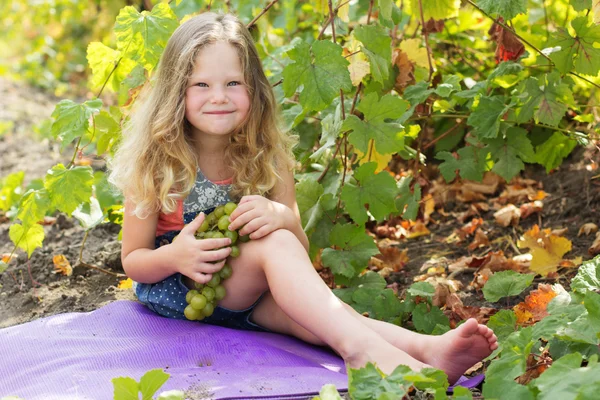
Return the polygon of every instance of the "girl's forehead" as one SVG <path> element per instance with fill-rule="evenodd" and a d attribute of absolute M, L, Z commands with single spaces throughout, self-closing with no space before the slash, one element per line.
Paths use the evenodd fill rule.
<path fill-rule="evenodd" d="M 226 42 L 215 42 L 217 43 L 209 44 L 200 50 L 194 61 L 194 68 L 193 75 L 201 74 L 220 75 L 224 73 L 242 73 L 242 66 L 237 49 L 232 45 Z"/>

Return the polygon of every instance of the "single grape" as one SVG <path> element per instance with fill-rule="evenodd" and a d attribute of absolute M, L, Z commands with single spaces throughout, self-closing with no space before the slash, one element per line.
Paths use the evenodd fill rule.
<path fill-rule="evenodd" d="M 230 254 L 230 256 L 235 258 L 239 256 L 240 252 L 238 246 L 234 245 L 230 247 L 232 248 L 232 250 Z"/>
<path fill-rule="evenodd" d="M 244 242 L 243 243 L 250 241 L 248 240 L 251 240 L 249 236 L 249 234 L 245 235 L 239 237 L 240 242 Z"/>
<path fill-rule="evenodd" d="M 232 202 L 228 202 L 228 203 L 224 205 L 224 208 L 225 214 L 229 215 L 237 208 L 237 204 L 236 204 Z"/>
<path fill-rule="evenodd" d="M 238 238 L 238 233 L 235 231 L 230 231 L 228 230 L 224 232 L 224 236 L 230 239 L 231 239 L 231 244 L 235 244 Z"/>
<path fill-rule="evenodd" d="M 201 225 L 196 232 L 198 233 L 207 231 L 209 227 L 209 223 L 206 217 L 205 218 Z"/>
<path fill-rule="evenodd" d="M 215 212 L 208 214 L 205 220 L 208 221 L 208 225 L 214 225 L 217 221 L 218 219 L 214 213 Z"/>
<path fill-rule="evenodd" d="M 206 232 L 196 232 L 195 237 L 197 239 L 204 239 L 206 236 Z"/>
<path fill-rule="evenodd" d="M 220 277 L 224 280 L 224 279 L 228 279 L 232 274 L 232 267 L 227 264 L 225 264 L 219 273 Z"/>
<path fill-rule="evenodd" d="M 198 291 L 202 290 L 205 286 L 204 284 L 198 282 L 194 282 L 194 286 Z"/>
<path fill-rule="evenodd" d="M 208 302 L 207 298 L 201 294 L 196 294 L 191 300 L 190 304 L 193 308 L 198 310 L 202 310 Z"/>
<path fill-rule="evenodd" d="M 226 294 L 226 289 L 221 285 L 219 285 L 215 287 L 215 298 L 218 302 L 219 301 L 224 298 Z"/>
<path fill-rule="evenodd" d="M 204 308 L 202 310 L 202 314 L 207 317 L 211 316 L 213 314 L 215 306 L 210 302 L 208 302 Z"/>
<path fill-rule="evenodd" d="M 192 298 L 196 295 L 199 294 L 198 290 L 193 289 L 189 291 L 188 292 L 186 295 L 186 301 L 188 304 L 190 303 Z"/>
<path fill-rule="evenodd" d="M 213 288 L 211 287 L 204 287 L 201 293 L 209 302 L 213 300 L 215 296 L 215 292 Z"/>
<path fill-rule="evenodd" d="M 228 215 L 224 215 L 218 219 L 218 226 L 219 230 L 223 231 L 227 231 L 230 223 Z"/>
<path fill-rule="evenodd" d="M 190 320 L 196 320 L 201 315 L 202 311 L 194 308 L 190 305 L 188 305 L 184 310 L 184 314 L 187 319 Z"/>
<path fill-rule="evenodd" d="M 213 232 L 212 237 L 213 238 L 223 238 L 225 237 L 222 233 L 217 231 L 218 232 Z"/>
<path fill-rule="evenodd" d="M 217 206 L 213 212 L 218 220 L 219 219 L 225 214 L 225 211 L 224 206 Z"/>
<path fill-rule="evenodd" d="M 217 274 L 213 274 L 212 278 L 211 279 L 207 284 L 207 286 L 214 288 L 218 286 L 221 281 L 221 277 Z"/>

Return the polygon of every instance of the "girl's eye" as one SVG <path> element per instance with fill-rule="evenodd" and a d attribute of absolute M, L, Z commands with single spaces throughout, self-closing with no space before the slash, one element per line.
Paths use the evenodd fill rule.
<path fill-rule="evenodd" d="M 208 87 L 208 85 L 202 82 L 198 83 L 197 82 L 196 86 L 204 87 Z"/>
<path fill-rule="evenodd" d="M 230 81 L 228 85 L 235 84 L 236 86 L 241 84 L 240 82 L 236 81 L 232 81 L 231 83 Z"/>

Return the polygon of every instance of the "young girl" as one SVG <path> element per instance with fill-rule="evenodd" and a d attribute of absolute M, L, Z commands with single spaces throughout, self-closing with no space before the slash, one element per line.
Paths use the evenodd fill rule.
<path fill-rule="evenodd" d="M 184 319 L 185 298 L 194 282 L 206 283 L 222 268 L 231 251 L 228 238 L 197 240 L 194 235 L 208 213 L 215 207 L 232 200 L 240 203 L 230 217 L 231 229 L 239 229 L 239 235 L 250 234 L 251 241 L 240 244 L 240 256 L 229 260 L 234 274 L 223 283 L 227 293 L 211 315 L 201 322 L 236 328 L 292 335 L 312 344 L 331 346 L 351 368 L 359 368 L 372 361 L 388 375 L 401 363 L 415 369 L 431 366 L 444 370 L 452 383 L 467 369 L 497 348 L 497 339 L 491 330 L 471 319 L 458 328 L 441 336 L 427 336 L 363 316 L 337 298 L 314 269 L 308 255 L 308 240 L 301 226 L 292 171 L 291 140 L 280 131 L 273 91 L 264 73 L 251 36 L 244 25 L 234 16 L 205 13 L 187 21 L 176 30 L 168 42 L 151 88 L 143 104 L 134 113 L 124 133 L 123 141 L 111 164 L 111 182 L 126 195 L 122 245 L 122 263 L 128 276 L 137 283 L 136 294 L 141 302 L 162 316 Z"/>

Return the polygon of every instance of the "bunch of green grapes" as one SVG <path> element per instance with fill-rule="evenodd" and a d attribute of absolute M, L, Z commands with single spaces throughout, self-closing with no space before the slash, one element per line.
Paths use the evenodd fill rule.
<path fill-rule="evenodd" d="M 190 290 L 185 297 L 188 304 L 183 312 L 188 320 L 201 320 L 213 314 L 214 309 L 220 300 L 226 296 L 226 290 L 220 283 L 231 276 L 232 272 L 232 267 L 227 264 L 217 273 L 213 274 L 212 279 L 205 284 L 195 283 L 195 289 Z M 228 228 L 230 223 L 229 218 L 230 214 L 237 208 L 237 204 L 230 202 L 224 205 L 216 207 L 213 212 L 207 215 L 202 224 L 195 233 L 195 237 L 200 240 L 214 238 L 230 238 L 232 250 L 230 256 L 235 257 L 239 257 L 239 248 L 235 243 L 239 240 L 244 243 L 250 239 L 248 235 L 239 237 L 237 231 L 230 231 Z"/>

